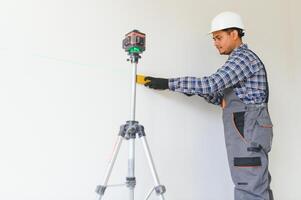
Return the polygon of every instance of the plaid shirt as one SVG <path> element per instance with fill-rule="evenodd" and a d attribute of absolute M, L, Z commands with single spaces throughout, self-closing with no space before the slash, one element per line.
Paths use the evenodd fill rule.
<path fill-rule="evenodd" d="M 232 51 L 224 65 L 220 68 L 212 75 L 199 78 L 193 77 L 182 77 L 169 79 L 169 89 L 176 92 L 179 92 L 190 95 L 197 95 L 202 97 L 210 103 L 218 105 L 220 104 L 223 97 L 223 90 L 232 86 L 236 94 L 245 104 L 259 104 L 264 102 L 266 98 L 267 89 L 267 82 L 264 65 L 257 56 L 256 54 L 249 50 L 246 44 L 243 44 Z"/>

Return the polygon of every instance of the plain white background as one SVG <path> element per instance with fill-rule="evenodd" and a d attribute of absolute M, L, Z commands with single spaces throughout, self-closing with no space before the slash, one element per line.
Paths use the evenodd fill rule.
<path fill-rule="evenodd" d="M 127 56 L 120 46 L 125 34 L 133 29 L 138 29 L 147 34 L 147 46 L 138 67 L 138 73 L 161 77 L 196 76 L 204 76 L 214 72 L 225 60 L 226 56 L 219 56 L 213 45 L 211 36 L 207 35 L 211 19 L 220 12 L 228 10 L 237 12 L 242 15 L 246 28 L 246 36 L 244 40 L 265 62 L 269 76 L 270 86 L 270 111 L 274 125 L 274 141 L 270 159 L 270 169 L 273 177 L 272 188 L 277 200 L 299 200 L 301 152 L 299 86 L 300 62 L 300 2 L 296 0 L 285 1 L 277 0 L 260 1 L 214 0 L 199 1 L 195 0 L 176 1 L 166 0 L 127 1 L 77 0 L 1 0 L 0 7 L 0 199 L 11 200 L 83 200 L 96 199 L 95 186 L 101 183 L 121 124 L 130 118 L 131 66 L 126 60 Z M 233 188 L 227 163 L 220 108 L 206 103 L 203 99 L 165 91 L 153 91 L 138 85 L 137 90 L 137 120 L 145 126 L 147 136 L 161 182 L 167 187 L 166 197 L 170 200 L 229 200 L 233 199 Z M 153 184 L 152 178 L 139 140 L 137 140 L 136 151 L 136 174 L 137 180 L 136 199 L 143 199 Z M 109 183 L 123 183 L 127 172 L 127 142 L 124 141 Z M 107 190 L 105 199 L 126 199 L 128 194 L 126 188 L 113 188 Z"/>

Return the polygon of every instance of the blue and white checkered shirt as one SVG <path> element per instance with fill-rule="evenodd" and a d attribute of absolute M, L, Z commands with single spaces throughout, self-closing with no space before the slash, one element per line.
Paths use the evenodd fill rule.
<path fill-rule="evenodd" d="M 169 79 L 169 89 L 173 91 L 191 95 L 198 95 L 202 97 L 210 103 L 218 105 L 220 104 L 223 97 L 223 90 L 232 86 L 236 94 L 245 104 L 259 104 L 265 101 L 267 94 L 267 82 L 264 65 L 256 55 L 256 54 L 249 50 L 246 44 L 242 44 L 237 48 L 232 51 L 224 65 L 220 68 L 212 75 L 199 78 L 195 77 L 182 77 Z"/>

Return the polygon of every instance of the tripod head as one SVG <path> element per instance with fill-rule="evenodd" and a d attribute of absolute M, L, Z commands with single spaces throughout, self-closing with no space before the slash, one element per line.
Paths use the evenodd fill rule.
<path fill-rule="evenodd" d="M 141 55 L 144 50 L 145 52 L 145 34 L 137 30 L 133 30 L 125 35 L 125 39 L 123 39 L 122 44 L 123 49 L 127 52 L 130 57 L 131 58 L 127 60 L 131 60 L 132 63 L 138 63 L 139 58 L 141 58 L 140 53 Z"/>

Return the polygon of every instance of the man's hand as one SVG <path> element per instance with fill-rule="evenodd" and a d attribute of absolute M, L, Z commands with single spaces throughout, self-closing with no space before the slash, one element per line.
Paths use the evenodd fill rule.
<path fill-rule="evenodd" d="M 161 78 L 157 78 L 148 76 L 143 79 L 148 82 L 145 85 L 144 83 L 145 86 L 153 89 L 164 90 L 169 88 L 168 85 L 168 79 Z"/>

